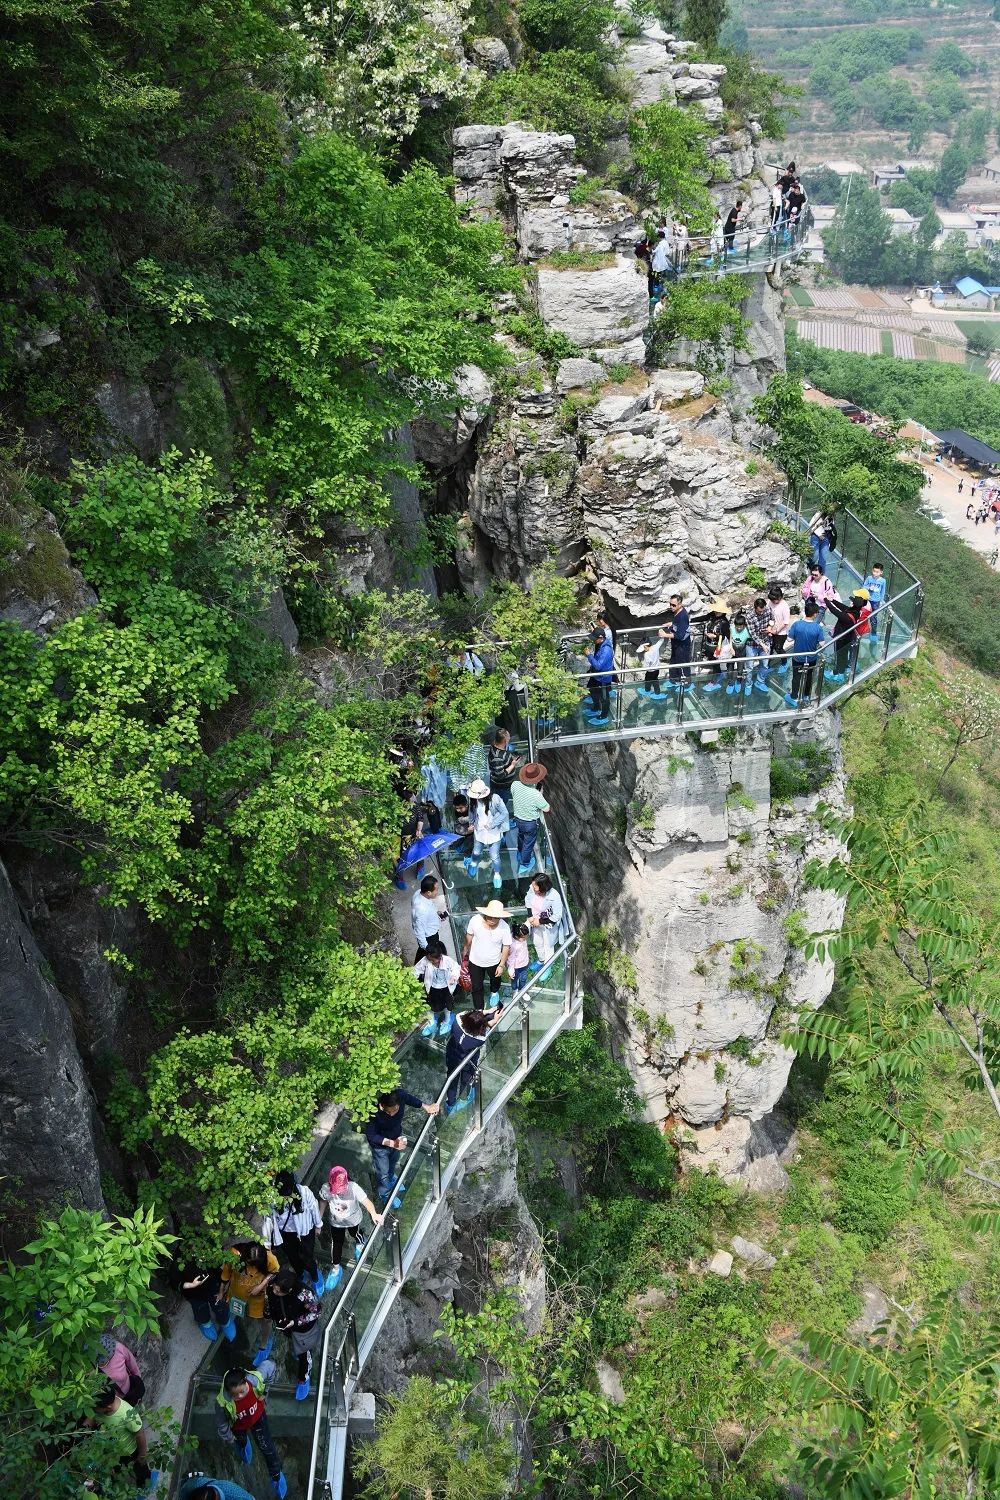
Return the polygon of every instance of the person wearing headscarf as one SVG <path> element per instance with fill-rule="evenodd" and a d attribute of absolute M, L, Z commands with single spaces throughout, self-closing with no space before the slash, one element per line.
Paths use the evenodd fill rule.
<path fill-rule="evenodd" d="M 384 1216 L 356 1182 L 351 1181 L 347 1169 L 340 1165 L 329 1168 L 327 1183 L 320 1191 L 320 1198 L 329 1217 L 331 1232 L 331 1268 L 325 1279 L 325 1290 L 331 1291 L 338 1285 L 344 1274 L 342 1260 L 345 1241 L 349 1235 L 353 1243 L 354 1259 L 359 1259 L 364 1245 L 364 1236 L 362 1230 L 362 1208 L 368 1212 L 374 1228 L 381 1224 Z"/>
<path fill-rule="evenodd" d="M 131 1407 L 135 1407 L 145 1394 L 145 1385 L 135 1358 L 129 1349 L 108 1333 L 100 1335 L 97 1367 L 107 1380 L 115 1386 L 126 1403 Z"/>

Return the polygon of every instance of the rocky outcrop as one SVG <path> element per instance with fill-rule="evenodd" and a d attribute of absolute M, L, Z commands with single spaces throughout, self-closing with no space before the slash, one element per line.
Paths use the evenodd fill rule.
<path fill-rule="evenodd" d="M 0 865 L 0 1006 L 5 1042 L 0 1068 L 0 1108 L 4 1121 L 0 1139 L 0 1174 L 5 1184 L 5 1210 L 10 1246 L 29 1235 L 36 1212 L 64 1202 L 100 1211 L 104 1206 L 101 1183 L 102 1142 L 95 1102 L 80 1059 L 66 1002 L 51 980 L 49 969 L 21 912 L 5 870 Z"/>
<path fill-rule="evenodd" d="M 832 857 L 836 848 L 818 828 L 814 815 L 816 796 L 771 806 L 769 772 L 772 753 L 787 750 L 788 734 L 747 729 L 733 746 L 654 740 L 562 751 L 548 758 L 550 799 L 568 881 L 591 928 L 595 964 L 589 987 L 609 1021 L 647 1103 L 650 1119 L 676 1127 L 681 1144 L 704 1164 L 714 1164 L 726 1177 L 744 1177 L 754 1160 L 771 1159 L 780 1167 L 789 1142 L 755 1125 L 771 1113 L 784 1090 L 794 1054 L 780 1040 L 798 1010 L 821 1006 L 832 986 L 832 966 L 801 954 L 802 935 L 838 926 L 843 913 L 835 897 L 805 888 L 803 870 L 808 857 Z M 822 798 L 835 803 L 843 796 L 835 718 L 817 725 L 832 770 Z M 759 1169 L 758 1185 L 765 1186 L 769 1169 Z"/>
<path fill-rule="evenodd" d="M 465 1309 L 476 1306 L 488 1284 L 509 1288 L 518 1298 L 527 1332 L 537 1332 L 544 1318 L 546 1291 L 544 1264 L 540 1236 L 521 1197 L 517 1182 L 517 1145 L 508 1117 L 501 1111 L 471 1147 L 425 1241 L 419 1264 L 412 1272 L 412 1279 L 392 1310 L 367 1365 L 364 1378 L 367 1387 L 379 1394 L 400 1390 L 411 1374 L 439 1372 L 441 1342 L 432 1343 L 444 1302 L 454 1302 Z"/>
<path fill-rule="evenodd" d="M 656 370 L 648 380 L 630 380 L 626 386 L 592 381 L 577 413 L 554 406 L 559 385 L 594 374 L 595 362 L 567 361 L 557 371 L 555 392 L 545 379 L 535 397 L 546 401 L 495 424 L 481 452 L 468 494 L 470 521 L 489 547 L 493 566 L 503 578 L 529 577 L 533 568 L 552 555 L 563 568 L 576 568 L 585 557 L 593 582 L 622 613 L 638 619 L 664 610 L 670 593 L 680 589 L 692 602 L 742 587 L 748 564 L 760 565 L 777 582 L 792 578 L 792 558 L 769 537 L 768 505 L 782 490 L 782 477 L 765 459 L 750 460 L 739 446 L 702 429 L 720 403 L 706 394 L 704 376 L 684 369 Z"/>

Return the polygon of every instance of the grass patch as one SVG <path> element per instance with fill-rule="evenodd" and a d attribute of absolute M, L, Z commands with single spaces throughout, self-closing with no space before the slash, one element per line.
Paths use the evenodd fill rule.
<path fill-rule="evenodd" d="M 611 252 L 605 252 L 578 250 L 555 251 L 539 260 L 538 265 L 543 269 L 564 270 L 593 271 L 611 268 L 616 264 L 616 256 Z"/>

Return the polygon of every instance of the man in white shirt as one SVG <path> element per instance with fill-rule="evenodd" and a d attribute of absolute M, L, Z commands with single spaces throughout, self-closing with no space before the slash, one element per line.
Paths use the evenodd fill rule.
<path fill-rule="evenodd" d="M 499 899 L 493 899 L 484 907 L 478 907 L 469 922 L 463 947 L 462 960 L 467 963 L 472 983 L 473 1008 L 484 1009 L 484 988 L 487 981 L 492 997 L 499 997 L 502 974 L 505 968 L 512 940 L 511 931 L 506 919 L 510 914 Z"/>
<path fill-rule="evenodd" d="M 418 962 L 426 953 L 429 939 L 439 937 L 442 915 L 438 902 L 439 889 L 437 878 L 432 875 L 427 875 L 422 878 L 419 890 L 414 893 L 411 904 L 411 926 L 417 944 L 417 948 L 414 962 Z"/>
<path fill-rule="evenodd" d="M 670 268 L 672 247 L 670 240 L 663 230 L 658 230 L 651 254 L 651 268 L 655 281 L 661 282 Z"/>

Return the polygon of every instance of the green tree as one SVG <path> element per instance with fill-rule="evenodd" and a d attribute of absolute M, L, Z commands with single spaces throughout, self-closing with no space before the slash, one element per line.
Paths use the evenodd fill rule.
<path fill-rule="evenodd" d="M 654 361 L 666 364 L 678 340 L 685 339 L 699 346 L 697 359 L 705 374 L 713 373 L 723 366 L 728 350 L 748 348 L 748 323 L 742 311 L 748 295 L 746 280 L 737 275 L 727 275 L 716 281 L 682 279 L 667 288 L 659 304 L 650 335 L 650 354 Z"/>
<path fill-rule="evenodd" d="M 614 15 L 613 8 L 599 0 L 584 0 L 578 5 L 569 0 L 525 0 L 518 8 L 518 17 L 526 42 L 537 52 L 568 50 L 596 54 L 602 50 L 604 35 Z"/>
<path fill-rule="evenodd" d="M 710 129 L 699 113 L 662 102 L 644 106 L 632 115 L 628 128 L 633 157 L 637 191 L 653 198 L 661 206 L 683 214 L 693 232 L 705 231 L 711 224 L 712 204 L 706 186 L 710 171 L 706 147 L 711 135 Z"/>
<path fill-rule="evenodd" d="M 707 50 L 718 45 L 720 31 L 726 20 L 728 12 L 727 0 L 686 0 L 684 13 L 683 30 L 685 37 L 696 42 Z"/>
<path fill-rule="evenodd" d="M 892 184 L 889 194 L 889 200 L 892 206 L 904 209 L 916 218 L 921 219 L 933 208 L 933 184 L 924 187 L 912 180 L 912 173 L 901 181 Z"/>
<path fill-rule="evenodd" d="M 65 1207 L 56 1218 L 40 1222 L 36 1238 L 24 1247 L 21 1258 L 0 1271 L 0 1307 L 4 1308 L 0 1337 L 0 1467 L 12 1494 L 46 1500 L 62 1500 L 96 1481 L 102 1494 L 121 1500 L 135 1492 L 134 1481 L 114 1473 L 121 1456 L 107 1432 L 83 1427 L 103 1380 L 95 1369 L 99 1335 L 120 1324 L 137 1336 L 157 1332 L 157 1306 L 149 1281 L 172 1241 L 149 1211 L 139 1208 L 134 1215 L 104 1218 L 98 1213 Z"/>
<path fill-rule="evenodd" d="M 938 170 L 935 190 L 936 196 L 945 201 L 950 199 L 967 174 L 970 164 L 967 152 L 957 141 L 952 141 L 944 151 Z"/>
<path fill-rule="evenodd" d="M 624 130 L 628 114 L 625 96 L 615 89 L 601 60 L 577 50 L 562 50 L 528 58 L 516 69 L 504 71 L 486 80 L 474 104 L 476 118 L 488 123 L 504 123 L 520 118 L 539 129 L 573 133 L 581 161 L 590 164 L 600 162 L 607 140 Z"/>
<path fill-rule="evenodd" d="M 883 280 L 882 269 L 884 253 L 890 239 L 891 222 L 881 208 L 878 194 L 856 176 L 843 191 L 833 223 L 823 234 L 827 256 L 839 275 L 846 281 L 877 284 Z"/>
<path fill-rule="evenodd" d="M 936 1494 L 988 1495 L 995 1492 L 1000 1475 L 1000 1430 L 995 1401 L 997 1328 L 972 1335 L 959 1303 L 940 1298 L 912 1327 L 906 1320 L 884 1333 L 877 1348 L 838 1335 L 806 1333 L 804 1355 L 761 1349 L 764 1366 L 787 1378 L 790 1397 L 820 1428 L 820 1434 L 798 1454 L 804 1472 L 821 1493 L 842 1495 L 848 1500 L 912 1500 Z"/>
<path fill-rule="evenodd" d="M 951 74 L 960 78 L 967 78 L 974 70 L 974 61 L 958 45 L 951 41 L 942 42 L 935 50 L 929 63 L 934 72 Z"/>
<path fill-rule="evenodd" d="M 516 1457 L 510 1428 L 497 1432 L 483 1419 L 473 1400 L 453 1382 L 441 1383 L 419 1375 L 409 1379 L 403 1394 L 389 1397 L 377 1421 L 374 1441 L 367 1445 L 354 1466 L 361 1477 L 370 1481 L 363 1493 L 371 1500 L 380 1500 L 387 1494 L 421 1500 L 500 1500 L 508 1494 Z"/>

